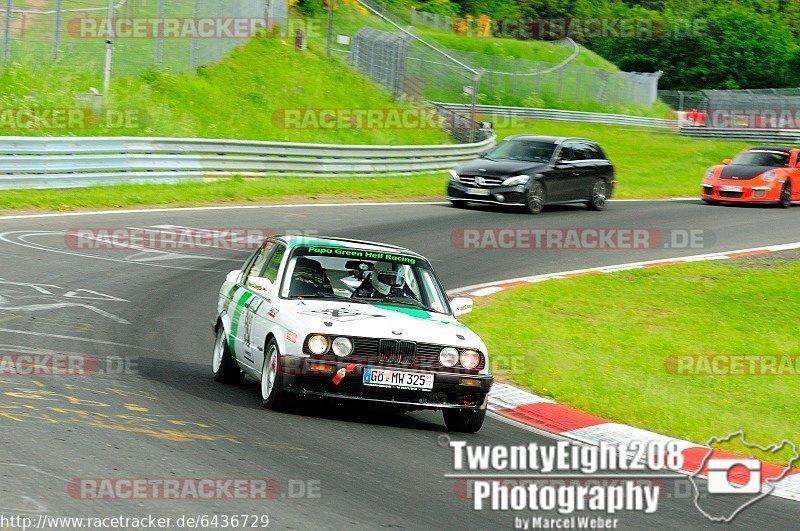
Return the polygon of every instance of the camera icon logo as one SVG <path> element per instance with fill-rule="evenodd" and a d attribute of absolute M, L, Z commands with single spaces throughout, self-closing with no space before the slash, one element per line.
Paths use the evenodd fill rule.
<path fill-rule="evenodd" d="M 761 462 L 755 459 L 712 459 L 708 460 L 707 479 L 707 489 L 710 494 L 758 494 L 761 490 Z"/>
<path fill-rule="evenodd" d="M 711 437 L 705 446 L 706 452 L 689 478 L 694 490 L 694 504 L 699 511 L 711 521 L 729 523 L 744 510 L 773 493 L 777 486 L 790 472 L 796 463 L 800 461 L 800 452 L 795 444 L 784 439 L 780 443 L 761 446 L 748 441 L 742 429 L 723 437 Z M 740 451 L 743 446 L 747 452 L 747 457 L 738 457 L 723 448 L 735 445 Z M 758 457 L 771 457 L 772 462 L 766 465 Z M 705 474 L 705 483 L 700 479 Z"/>

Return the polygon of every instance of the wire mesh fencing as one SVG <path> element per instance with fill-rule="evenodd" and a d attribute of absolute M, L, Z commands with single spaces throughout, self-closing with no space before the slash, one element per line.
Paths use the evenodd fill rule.
<path fill-rule="evenodd" d="M 222 59 L 234 48 L 250 39 L 256 32 L 265 27 L 284 26 L 287 20 L 287 0 L 0 0 L 0 36 L 2 44 L 2 60 L 7 64 L 14 62 L 35 66 L 54 62 L 79 65 L 83 71 L 103 74 L 108 66 L 112 75 L 136 75 L 153 68 L 179 72 L 193 70 L 202 65 Z"/>

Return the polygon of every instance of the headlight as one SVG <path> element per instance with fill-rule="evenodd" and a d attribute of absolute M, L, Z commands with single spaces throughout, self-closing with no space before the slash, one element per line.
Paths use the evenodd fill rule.
<path fill-rule="evenodd" d="M 460 361 L 462 366 L 466 369 L 473 369 L 477 367 L 480 363 L 480 357 L 479 353 L 473 350 L 464 350 L 460 356 Z"/>
<path fill-rule="evenodd" d="M 446 367 L 454 367 L 458 363 L 459 359 L 459 355 L 458 351 L 454 348 L 450 347 L 443 348 L 440 353 L 439 358 L 441 364 Z"/>
<path fill-rule="evenodd" d="M 309 337 L 308 344 L 308 348 L 313 354 L 317 355 L 321 355 L 325 354 L 328 350 L 329 346 L 329 340 L 326 336 L 317 334 Z"/>
<path fill-rule="evenodd" d="M 520 175 L 518 176 L 512 177 L 503 181 L 502 186 L 514 186 L 524 184 L 531 178 L 527 175 Z"/>
<path fill-rule="evenodd" d="M 460 175 L 454 170 L 450 170 L 449 173 L 450 175 L 450 179 L 453 181 L 460 182 Z"/>
<path fill-rule="evenodd" d="M 765 182 L 773 182 L 777 178 L 777 174 L 774 170 L 770 170 L 762 175 L 762 180 Z"/>
<path fill-rule="evenodd" d="M 345 357 L 351 354 L 353 350 L 353 345 L 352 341 L 348 338 L 344 337 L 337 337 L 332 344 L 332 349 L 334 354 L 339 357 Z"/>
<path fill-rule="evenodd" d="M 704 177 L 704 179 L 709 179 L 712 177 L 713 177 L 715 171 L 714 168 L 709 168 L 705 174 Z"/>

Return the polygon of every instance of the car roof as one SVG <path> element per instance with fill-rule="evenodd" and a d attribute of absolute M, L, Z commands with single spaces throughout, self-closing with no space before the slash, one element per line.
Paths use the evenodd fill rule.
<path fill-rule="evenodd" d="M 579 141 L 595 143 L 596 145 L 596 142 L 590 139 L 574 137 L 565 137 L 549 136 L 526 134 L 522 134 L 509 137 L 505 140 L 522 140 L 535 141 L 555 144 L 558 145 L 568 141 Z"/>
<path fill-rule="evenodd" d="M 406 248 L 383 243 L 344 238 L 320 236 L 309 236 L 285 235 L 283 236 L 277 236 L 276 239 L 283 242 L 292 248 L 303 245 L 330 246 L 345 246 L 350 249 L 388 253 L 398 253 L 419 258 L 424 260 L 424 257 Z"/>
<path fill-rule="evenodd" d="M 768 151 L 789 153 L 797 148 L 786 147 L 784 146 L 759 146 L 757 147 L 752 147 L 747 149 L 746 151 Z"/>

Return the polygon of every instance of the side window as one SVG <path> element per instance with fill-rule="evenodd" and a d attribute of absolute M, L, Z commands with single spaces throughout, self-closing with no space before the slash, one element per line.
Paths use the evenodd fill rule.
<path fill-rule="evenodd" d="M 575 154 L 572 145 L 564 145 L 561 149 L 560 156 L 560 160 L 571 161 L 575 160 Z"/>
<path fill-rule="evenodd" d="M 576 160 L 589 160 L 595 158 L 592 153 L 589 145 L 585 143 L 579 143 L 574 146 L 574 150 L 576 154 Z"/>
<path fill-rule="evenodd" d="M 263 270 L 272 252 L 276 245 L 275 242 L 267 242 L 258 253 L 258 255 L 245 275 L 245 279 L 248 279 L 252 277 L 258 277 Z"/>
<path fill-rule="evenodd" d="M 274 284 L 277 280 L 279 268 L 285 254 L 286 250 L 285 246 L 279 244 L 276 248 L 260 276 L 268 279 Z"/>
<path fill-rule="evenodd" d="M 602 151 L 600 147 L 595 144 L 588 144 L 589 152 L 591 156 L 590 158 L 598 160 L 606 160 L 606 156 Z"/>

